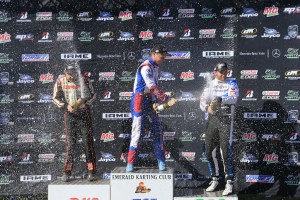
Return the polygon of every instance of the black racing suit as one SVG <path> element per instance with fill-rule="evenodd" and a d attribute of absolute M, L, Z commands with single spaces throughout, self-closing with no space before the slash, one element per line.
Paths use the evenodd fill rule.
<path fill-rule="evenodd" d="M 219 168 L 218 161 L 216 155 L 217 148 L 220 148 L 224 166 L 224 170 L 226 179 L 232 179 L 233 175 L 232 168 L 231 145 L 232 123 L 234 111 L 234 105 L 236 102 L 239 94 L 239 90 L 235 79 L 231 79 L 227 78 L 225 81 L 221 81 L 216 78 L 208 83 L 207 87 L 204 90 L 200 98 L 200 106 L 201 110 L 206 112 L 208 107 L 215 98 L 218 102 L 214 114 L 209 114 L 209 117 L 206 131 L 205 132 L 205 143 L 206 155 L 209 162 L 209 165 L 211 176 L 215 177 L 219 177 Z"/>
<path fill-rule="evenodd" d="M 73 165 L 75 145 L 78 140 L 78 132 L 82 136 L 83 142 L 85 149 L 87 167 L 89 171 L 96 172 L 96 160 L 93 141 L 93 135 L 91 114 L 89 105 L 91 104 L 95 97 L 94 91 L 91 82 L 88 77 L 82 77 L 82 81 L 81 85 L 78 77 L 74 82 L 69 82 L 64 74 L 56 80 L 53 91 L 53 98 L 55 105 L 61 108 L 65 108 L 64 117 L 64 122 L 66 133 L 66 157 L 64 167 L 64 172 L 70 173 L 72 169 Z M 87 96 L 84 101 L 80 106 L 75 112 L 71 113 L 67 110 L 67 106 L 70 105 L 72 106 L 77 100 L 81 98 L 82 94 L 82 89 L 80 88 L 85 88 L 85 96 Z"/>

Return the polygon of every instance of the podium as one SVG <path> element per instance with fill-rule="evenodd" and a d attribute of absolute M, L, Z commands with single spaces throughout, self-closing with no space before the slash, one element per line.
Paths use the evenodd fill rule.
<path fill-rule="evenodd" d="M 157 169 L 146 168 L 136 169 L 133 173 L 129 173 L 125 171 L 125 167 L 116 167 L 111 173 L 110 182 L 111 180 L 111 200 L 146 200 L 173 200 L 173 169 L 167 168 L 166 171 L 160 171 Z"/>
<path fill-rule="evenodd" d="M 69 182 L 62 182 L 61 180 L 57 180 L 52 183 L 48 185 L 48 200 L 103 200 L 110 200 L 110 189 L 109 180 L 99 180 L 91 182 L 90 182 L 86 180 L 73 180 Z"/>

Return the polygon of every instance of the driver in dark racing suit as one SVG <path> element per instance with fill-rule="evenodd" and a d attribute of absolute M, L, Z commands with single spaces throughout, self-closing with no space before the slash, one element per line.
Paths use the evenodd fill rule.
<path fill-rule="evenodd" d="M 218 63 L 214 69 L 214 80 L 209 81 L 200 98 L 200 107 L 202 111 L 207 112 L 209 116 L 207 128 L 205 132 L 205 144 L 206 154 L 209 164 L 212 180 L 209 187 L 205 191 L 210 192 L 215 191 L 219 183 L 219 170 L 218 161 L 216 157 L 216 152 L 217 148 L 220 148 L 223 162 L 226 182 L 226 187 L 222 194 L 225 196 L 233 193 L 233 175 L 232 168 L 231 145 L 232 138 L 233 116 L 236 102 L 239 95 L 239 91 L 236 80 L 232 78 L 227 78 L 228 68 L 226 63 Z"/>

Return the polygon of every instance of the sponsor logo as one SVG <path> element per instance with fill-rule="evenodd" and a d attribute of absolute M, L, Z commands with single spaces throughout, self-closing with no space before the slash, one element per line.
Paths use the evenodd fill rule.
<path fill-rule="evenodd" d="M 48 21 L 52 20 L 52 12 L 37 12 L 36 15 L 36 21 Z"/>
<path fill-rule="evenodd" d="M 132 72 L 128 71 L 123 71 L 121 77 L 119 79 L 122 81 L 127 81 L 125 82 L 129 81 L 133 81 L 135 78 L 132 74 Z"/>
<path fill-rule="evenodd" d="M 2 34 L 0 34 L 0 44 L 11 42 L 11 35 L 6 32 Z"/>
<path fill-rule="evenodd" d="M 74 35 L 74 33 L 72 32 L 57 32 L 57 41 L 73 41 Z"/>
<path fill-rule="evenodd" d="M 14 123 L 9 121 L 11 120 L 10 119 L 11 113 L 5 112 L 4 113 L 0 113 L 0 125 L 13 125 Z"/>
<path fill-rule="evenodd" d="M 279 8 L 274 6 L 274 5 L 271 7 L 265 7 L 263 14 L 264 15 L 266 15 L 266 17 L 271 17 L 279 15 Z"/>
<path fill-rule="evenodd" d="M 262 99 L 265 100 L 279 100 L 280 98 L 280 91 L 262 91 Z"/>
<path fill-rule="evenodd" d="M 119 100 L 127 100 L 127 101 L 131 100 L 132 96 L 132 92 L 120 92 L 119 95 Z"/>
<path fill-rule="evenodd" d="M 287 95 L 285 97 L 286 100 L 289 101 L 299 101 L 300 100 L 299 91 L 292 90 L 288 90 Z"/>
<path fill-rule="evenodd" d="M 116 160 L 116 158 L 110 153 L 101 152 L 101 158 L 97 161 L 102 162 L 115 162 Z"/>
<path fill-rule="evenodd" d="M 68 60 L 87 60 L 92 59 L 92 54 L 90 53 L 69 53 L 65 54 L 61 54 L 61 59 Z"/>
<path fill-rule="evenodd" d="M 50 33 L 48 32 L 43 32 L 41 38 L 37 41 L 40 42 L 52 42 L 52 40 L 50 40 Z"/>
<path fill-rule="evenodd" d="M 289 70 L 285 72 L 285 79 L 292 80 L 300 80 L 300 70 Z"/>
<path fill-rule="evenodd" d="M 110 180 L 110 178 L 111 174 L 109 173 L 103 173 L 103 179 L 106 180 Z"/>
<path fill-rule="evenodd" d="M 245 112 L 244 115 L 244 119 L 271 119 L 269 120 L 273 119 L 277 119 L 277 113 L 271 113 L 255 112 Z"/>
<path fill-rule="evenodd" d="M 154 17 L 154 11 L 148 10 L 150 11 L 138 11 L 136 15 L 136 16 L 143 17 Z"/>
<path fill-rule="evenodd" d="M 53 82 L 53 74 L 50 74 L 49 72 L 46 74 L 41 74 L 39 78 L 39 81 L 43 83 L 41 84 L 45 84 Z"/>
<path fill-rule="evenodd" d="M 232 7 L 227 8 L 223 9 L 222 9 L 220 13 L 221 15 L 221 17 L 232 18 L 230 17 L 235 17 L 237 15 L 236 12 L 236 8 Z"/>
<path fill-rule="evenodd" d="M 169 140 L 174 140 L 175 136 L 175 132 L 163 132 L 163 139 L 164 141 Z"/>
<path fill-rule="evenodd" d="M 265 72 L 266 75 L 262 76 L 265 80 L 275 80 L 281 77 L 279 76 L 281 75 L 276 75 L 276 70 L 269 69 L 268 68 Z"/>
<path fill-rule="evenodd" d="M 265 154 L 264 158 L 263 159 L 264 162 L 268 162 L 266 163 L 269 164 L 279 163 L 278 159 L 278 155 L 274 153 L 270 154 Z"/>
<path fill-rule="evenodd" d="M 12 18 L 8 16 L 8 12 L 4 11 L 0 11 L 0 23 L 3 22 L 7 22 L 11 20 Z"/>
<path fill-rule="evenodd" d="M 248 39 L 251 39 L 257 37 L 256 32 L 257 34 L 257 29 L 255 28 L 249 28 L 247 29 L 243 29 L 241 32 L 242 35 L 240 36 Z"/>
<path fill-rule="evenodd" d="M 180 51 L 176 52 L 167 52 L 170 54 L 166 56 L 165 59 L 190 59 L 191 55 L 190 56 L 190 51 Z"/>
<path fill-rule="evenodd" d="M 20 18 L 17 20 L 15 21 L 20 22 L 31 22 L 31 19 L 28 19 L 28 12 L 24 11 L 22 12 L 21 12 L 19 16 Z"/>
<path fill-rule="evenodd" d="M 293 165 L 300 165 L 300 163 L 297 161 L 299 161 L 299 157 L 298 152 L 291 152 L 289 153 L 288 154 L 288 159 L 286 163 L 285 164 L 286 166 Z"/>
<path fill-rule="evenodd" d="M 128 10 L 124 11 L 120 11 L 118 18 L 122 20 L 120 21 L 124 21 L 132 19 L 132 12 Z"/>
<path fill-rule="evenodd" d="M 212 11 L 214 10 L 212 8 L 208 8 L 204 7 L 201 9 L 201 13 L 198 15 L 202 18 L 208 19 L 210 18 L 214 18 L 216 17 L 216 13 Z"/>
<path fill-rule="evenodd" d="M 112 31 L 105 31 L 107 32 L 102 32 L 98 34 L 98 39 L 102 41 L 111 41 L 115 38 L 113 38 L 114 34 Z"/>
<path fill-rule="evenodd" d="M 29 83 L 34 83 L 35 81 L 30 75 L 24 74 L 19 74 L 19 76 L 20 76 L 18 81 L 16 83 L 26 84 Z"/>
<path fill-rule="evenodd" d="M 296 123 L 298 122 L 299 112 L 298 110 L 289 110 L 288 113 L 287 121 L 284 123 L 293 123 L 297 122 Z"/>
<path fill-rule="evenodd" d="M 176 35 L 177 34 L 173 31 L 169 31 L 171 32 L 158 32 L 158 33 L 157 37 L 162 38 L 174 38 Z"/>
<path fill-rule="evenodd" d="M 99 14 L 98 18 L 95 20 L 100 21 L 109 21 L 114 20 L 114 19 L 113 15 L 109 12 L 100 11 Z"/>
<path fill-rule="evenodd" d="M 38 103 L 52 103 L 53 102 L 52 97 L 52 95 L 50 94 L 42 94 L 41 93 L 40 98 L 37 102 Z"/>
<path fill-rule="evenodd" d="M 263 134 L 261 137 L 262 140 L 269 140 L 276 141 L 281 140 L 281 135 L 277 134 Z"/>
<path fill-rule="evenodd" d="M 272 56 L 275 58 L 279 58 L 281 55 L 281 53 L 279 49 L 276 49 L 272 50 Z M 269 50 L 268 49 L 268 51 L 269 51 Z M 269 57 L 269 56 L 268 55 L 268 57 Z"/>
<path fill-rule="evenodd" d="M 106 120 L 117 120 L 128 119 L 132 117 L 131 114 L 132 113 L 102 113 L 102 118 Z"/>
<path fill-rule="evenodd" d="M 250 182 L 255 183 L 253 182 L 266 183 L 274 183 L 274 176 L 268 175 L 246 175 L 246 182 Z"/>
<path fill-rule="evenodd" d="M 20 177 L 20 181 L 23 182 L 44 182 L 51 181 L 51 175 L 23 175 L 21 176 Z"/>
<path fill-rule="evenodd" d="M 33 143 L 34 141 L 34 134 L 19 134 L 18 137 L 17 143 Z"/>
<path fill-rule="evenodd" d="M 206 58 L 229 58 L 234 56 L 234 51 L 203 51 L 202 56 Z"/>
<path fill-rule="evenodd" d="M 49 54 L 22 54 L 22 62 L 48 62 L 49 60 Z"/>
<path fill-rule="evenodd" d="M 181 35 L 180 40 L 186 40 L 193 39 L 195 38 L 191 36 L 191 29 L 188 28 L 184 28 L 183 30 L 182 37 Z"/>
<path fill-rule="evenodd" d="M 220 35 L 220 37 L 222 37 L 224 39 L 232 39 L 238 36 L 236 35 L 238 34 L 234 34 L 234 29 L 232 28 L 224 28 L 223 30 L 223 34 Z"/>
<path fill-rule="evenodd" d="M 194 71 L 193 73 L 190 69 L 188 72 L 182 72 L 180 78 L 181 79 L 183 79 L 183 81 L 187 81 L 194 80 Z"/>
<path fill-rule="evenodd" d="M 22 103 L 33 103 L 35 98 L 36 97 L 32 94 L 22 94 L 24 95 L 19 95 L 18 97 L 18 101 Z"/>
<path fill-rule="evenodd" d="M 250 131 L 252 132 L 243 133 L 242 138 L 243 141 L 248 142 L 256 142 L 257 140 L 257 135 L 254 131 Z"/>
<path fill-rule="evenodd" d="M 135 193 L 148 193 L 152 190 L 151 189 L 145 186 L 144 182 L 139 182 L 139 184 L 136 188 Z M 157 200 L 156 198 L 155 200 Z"/>
<path fill-rule="evenodd" d="M 80 37 L 78 39 L 79 41 L 84 42 L 90 42 L 95 39 L 93 38 L 95 37 L 91 37 L 91 32 L 81 31 L 80 33 Z"/>
<path fill-rule="evenodd" d="M 291 131 L 289 138 L 289 140 L 284 141 L 287 143 L 300 143 L 300 133 L 294 132 L 296 131 Z"/>
<path fill-rule="evenodd" d="M 11 100 L 10 95 L 2 94 L 0 94 L 0 104 L 6 104 L 14 102 L 14 99 L 12 99 Z"/>
<path fill-rule="evenodd" d="M 171 17 L 171 10 L 169 8 L 165 7 L 166 8 L 163 8 L 161 15 L 158 19 L 173 19 L 173 17 Z"/>
<path fill-rule="evenodd" d="M 298 36 L 298 25 L 290 25 L 289 27 L 288 25 L 287 35 L 283 38 L 286 39 L 300 39 L 300 36 Z"/>
<path fill-rule="evenodd" d="M 13 159 L 12 155 L 8 155 L 4 156 L 0 156 L 0 163 L 7 164 L 8 163 L 12 163 Z"/>
<path fill-rule="evenodd" d="M 1 174 L 0 177 L 0 185 L 7 185 L 14 182 L 14 181 L 15 180 L 11 179 L 11 175 L 7 175 Z"/>
<path fill-rule="evenodd" d="M 286 7 L 288 8 L 284 8 L 283 13 L 294 14 L 299 14 L 300 12 L 300 7 Z"/>
<path fill-rule="evenodd" d="M 143 40 L 148 40 L 153 39 L 153 32 L 148 29 L 147 31 L 141 31 L 139 35 L 139 39 L 140 38 Z"/>
<path fill-rule="evenodd" d="M 245 93 L 245 97 L 241 99 L 244 101 L 256 101 L 257 99 L 258 98 L 254 98 L 254 91 L 249 89 L 247 89 Z"/>
<path fill-rule="evenodd" d="M 110 132 L 110 131 L 107 133 L 102 133 L 101 137 L 100 138 L 101 141 L 106 142 L 110 142 L 115 140 L 115 134 Z"/>
<path fill-rule="evenodd" d="M 164 81 L 172 81 L 176 79 L 173 74 L 169 72 L 165 72 L 161 71 L 160 74 L 159 80 Z"/>
<path fill-rule="evenodd" d="M 130 134 L 128 133 L 129 134 L 125 133 L 121 133 L 118 137 L 118 138 L 127 139 L 130 137 Z"/>
<path fill-rule="evenodd" d="M 64 11 L 59 11 L 58 16 L 55 18 L 59 21 L 69 21 L 73 19 L 72 15 L 71 17 L 69 13 L 70 12 Z"/>
<path fill-rule="evenodd" d="M 297 175 L 288 175 L 285 180 L 284 183 L 288 185 L 297 186 L 300 184 L 300 177 Z"/>
<path fill-rule="evenodd" d="M 242 158 L 240 160 L 241 163 L 257 163 L 258 161 L 257 156 L 253 154 L 248 154 L 244 152 L 242 152 Z"/>
<path fill-rule="evenodd" d="M 39 154 L 38 157 L 38 162 L 47 163 L 54 162 L 55 156 L 55 154 Z"/>
<path fill-rule="evenodd" d="M 196 153 L 194 152 L 180 152 L 179 155 L 179 160 L 194 161 L 195 161 L 195 157 Z"/>
<path fill-rule="evenodd" d="M 257 17 L 258 16 L 258 12 L 256 11 L 252 8 L 245 8 L 244 7 L 243 12 L 240 16 L 241 17 L 248 17 L 246 18 L 253 17 Z"/>
<path fill-rule="evenodd" d="M 179 98 L 177 98 L 177 101 L 197 101 L 198 99 L 190 92 L 179 91 L 181 92 L 181 94 Z"/>
<path fill-rule="evenodd" d="M 178 9 L 178 18 L 194 18 L 195 14 L 193 13 L 195 13 L 195 9 Z"/>
<path fill-rule="evenodd" d="M 216 36 L 216 29 L 200 29 L 199 32 L 199 38 L 203 39 L 206 38 L 215 38 Z"/>
<path fill-rule="evenodd" d="M 174 179 L 177 180 L 192 180 L 192 174 L 183 174 L 179 173 L 181 174 L 174 174 Z"/>
<path fill-rule="evenodd" d="M 17 40 L 22 41 L 33 41 L 34 37 L 34 35 L 32 34 L 28 34 L 26 35 L 18 35 L 14 38 Z"/>
<path fill-rule="evenodd" d="M 265 38 L 273 38 L 280 37 L 280 33 L 275 29 L 271 28 L 263 27 L 264 29 L 264 34 L 260 37 Z"/>
<path fill-rule="evenodd" d="M 115 80 L 115 72 L 99 72 L 99 81 L 111 81 Z"/>
<path fill-rule="evenodd" d="M 7 134 L 3 134 L 1 135 L 0 136 L 0 144 L 11 144 L 15 142 L 13 135 Z M 1 115 L 0 118 L 0 125 L 4 125 L 1 123 Z"/>
<path fill-rule="evenodd" d="M 32 154 L 29 154 L 25 152 L 23 153 L 19 156 L 19 160 L 18 164 L 32 164 L 33 162 L 31 155 Z"/>
<path fill-rule="evenodd" d="M 1 53 L 0 54 L 0 63 L 5 63 L 3 64 L 8 63 L 9 63 L 13 61 L 13 59 L 9 59 L 9 54 Z"/>
<path fill-rule="evenodd" d="M 241 77 L 239 78 L 244 79 L 257 79 L 258 75 L 256 74 L 258 74 L 258 70 L 243 70 L 239 73 L 241 73 Z"/>
<path fill-rule="evenodd" d="M 55 141 L 55 139 L 53 139 L 53 134 L 51 133 L 43 133 L 40 135 L 36 135 L 38 136 L 37 141 L 41 144 L 45 144 L 43 145 L 49 144 Z"/>
<path fill-rule="evenodd" d="M 181 137 L 179 137 L 179 140 L 185 142 L 191 142 L 195 140 L 197 139 L 195 138 L 197 137 L 193 136 L 193 133 L 188 131 L 182 131 Z"/>
<path fill-rule="evenodd" d="M 110 91 L 106 90 L 104 91 L 103 91 L 102 95 L 102 99 L 99 101 L 103 101 L 101 102 L 106 101 L 114 101 L 114 99 L 112 99 L 112 93 Z"/>
<path fill-rule="evenodd" d="M 92 17 L 92 13 L 88 11 L 83 11 L 85 12 L 81 12 L 77 14 L 78 20 L 83 21 L 91 21 L 92 20 L 91 15 Z"/>
<path fill-rule="evenodd" d="M 120 31 L 120 37 L 116 40 L 121 41 L 133 41 L 134 39 L 133 35 L 129 32 L 124 32 Z"/>
<path fill-rule="evenodd" d="M 291 48 L 290 48 L 287 50 L 287 54 L 283 55 L 288 59 L 298 59 L 300 56 L 299 52 L 298 54 L 299 49 Z"/>

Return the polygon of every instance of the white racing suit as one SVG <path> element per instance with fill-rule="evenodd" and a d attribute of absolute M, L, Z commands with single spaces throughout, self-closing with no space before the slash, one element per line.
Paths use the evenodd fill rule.
<path fill-rule="evenodd" d="M 232 168 L 231 145 L 232 137 L 233 119 L 235 104 L 239 95 L 239 91 L 237 83 L 235 79 L 228 78 L 224 81 L 221 81 L 216 78 L 208 83 L 207 87 L 204 90 L 200 98 L 200 107 L 202 111 L 206 112 L 209 105 L 213 99 L 217 98 L 219 102 L 215 114 L 209 114 L 209 117 L 207 127 L 205 131 L 205 145 L 206 155 L 209 162 L 209 165 L 211 176 L 215 177 L 219 177 L 219 168 L 218 161 L 216 157 L 216 152 L 217 148 L 220 148 L 224 166 L 224 170 L 226 179 L 232 179 L 233 175 Z"/>

